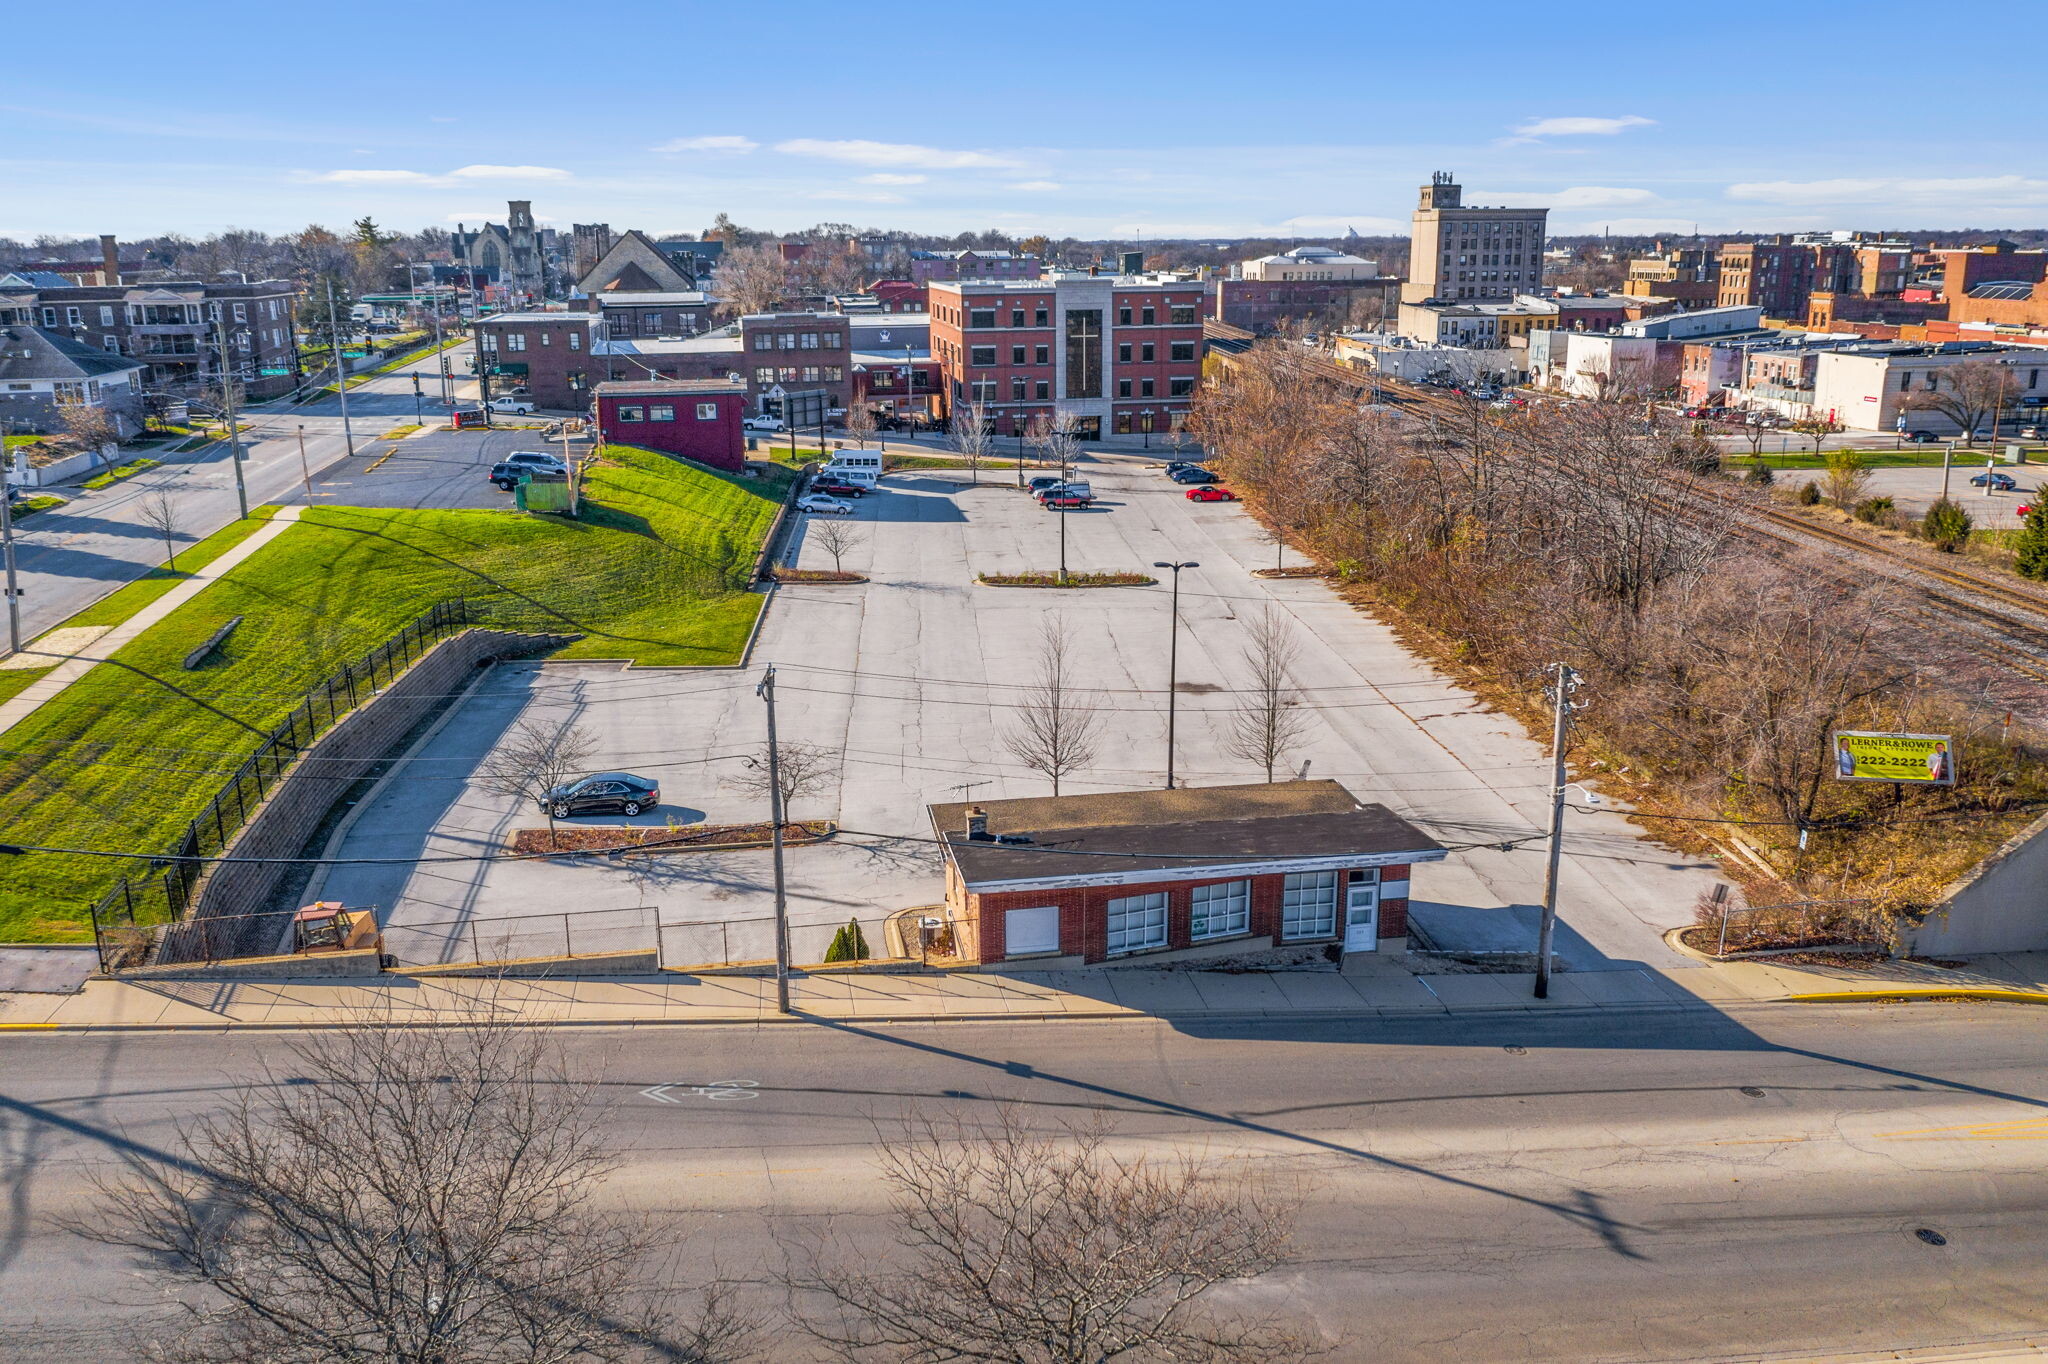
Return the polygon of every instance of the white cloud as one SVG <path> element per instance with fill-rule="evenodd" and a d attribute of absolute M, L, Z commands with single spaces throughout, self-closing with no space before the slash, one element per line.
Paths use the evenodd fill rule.
<path fill-rule="evenodd" d="M 341 169 L 324 173 L 314 177 L 317 181 L 338 183 L 385 184 L 428 184 L 437 183 L 436 178 L 421 172 L 406 170 L 368 169 Z"/>
<path fill-rule="evenodd" d="M 475 164 L 458 168 L 450 172 L 451 177 L 464 180 L 493 179 L 507 179 L 530 180 L 534 179 L 557 180 L 570 178 L 571 173 L 564 169 L 540 166 Z"/>
<path fill-rule="evenodd" d="M 883 172 L 858 177 L 861 183 L 894 186 L 907 186 L 925 183 L 929 177 L 922 174 L 904 174 Z"/>
<path fill-rule="evenodd" d="M 784 141 L 775 145 L 775 150 L 782 153 L 877 167 L 915 167 L 931 170 L 960 169 L 1013 169 L 1020 163 L 985 152 L 949 150 L 913 144 L 886 143 L 867 140 L 828 140 L 803 138 Z"/>
<path fill-rule="evenodd" d="M 2025 206 L 2048 204 L 2048 180 L 2006 174 L 1992 177 L 1938 178 L 1880 177 L 1793 181 L 1746 182 L 1729 185 L 1727 195 L 1732 199 L 1787 205 L 1951 206 L 1965 199 L 1988 205 Z"/>
<path fill-rule="evenodd" d="M 1595 186 L 1574 186 L 1550 194 L 1538 193 L 1519 196 L 1545 206 L 1563 209 L 1615 207 L 1641 204 L 1653 200 L 1657 197 L 1652 191 L 1638 188 Z"/>
<path fill-rule="evenodd" d="M 1022 192 L 1054 192 L 1063 189 L 1062 185 L 1056 182 L 1045 180 L 1033 180 L 1007 185 L 1008 190 Z"/>
<path fill-rule="evenodd" d="M 750 153 L 758 149 L 759 143 L 743 136 L 731 135 L 703 135 L 675 139 L 648 149 L 656 153 L 715 152 L 741 154 Z"/>
<path fill-rule="evenodd" d="M 814 200 L 863 203 L 890 204 L 904 202 L 902 196 L 878 190 L 822 190 L 811 193 L 808 197 Z"/>
<path fill-rule="evenodd" d="M 1353 215 L 1307 215 L 1290 218 L 1281 222 L 1279 227 L 1313 235 L 1326 235 L 1356 228 L 1362 235 L 1407 234 L 1411 224 L 1393 219 L 1366 214 Z M 1246 235 L 1238 232 L 1229 235 Z"/>
<path fill-rule="evenodd" d="M 1653 126 L 1654 120 L 1638 116 L 1630 115 L 1618 117 L 1597 117 L 1575 116 L 1534 119 L 1513 129 L 1514 135 L 1520 139 L 1566 136 L 1612 136 L 1634 127 Z"/>

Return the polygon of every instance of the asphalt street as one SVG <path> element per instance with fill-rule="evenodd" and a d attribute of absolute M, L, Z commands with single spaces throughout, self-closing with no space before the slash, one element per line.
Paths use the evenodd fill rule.
<path fill-rule="evenodd" d="M 159 490 L 170 491 L 180 511 L 180 545 L 201 539 L 236 519 L 238 504 L 229 446 L 222 442 L 182 456 L 140 450 L 134 454 L 164 460 L 163 466 L 96 492 L 72 485 L 54 490 L 69 499 L 68 506 L 27 519 L 16 530 L 17 569 L 23 590 L 22 617 L 24 640 L 58 623 L 165 560 L 164 542 L 141 516 L 142 501 Z M 338 397 L 299 407 L 255 408 L 245 415 L 243 475 L 250 507 L 287 500 L 303 491 L 308 471 L 315 475 L 348 453 Z M 397 425 L 414 423 L 417 410 L 433 421 L 438 411 L 437 359 L 421 365 L 424 401 L 416 406 L 408 372 L 375 377 L 349 393 L 349 420 L 357 450 L 380 452 L 390 447 L 375 438 Z M 465 375 L 469 346 L 448 350 L 457 400 L 474 400 L 476 384 Z M 304 462 L 298 437 L 304 427 Z"/>
<path fill-rule="evenodd" d="M 670 1221 L 685 1260 L 749 1279 L 780 1264 L 779 1238 L 825 1225 L 885 1255 L 874 1155 L 903 1116 L 1011 1105 L 1033 1126 L 1103 1121 L 1119 1154 L 1196 1155 L 1300 1208 L 1289 1263 L 1258 1280 L 1218 1290 L 1219 1306 L 1291 1316 L 1323 1333 L 1340 1361 L 1661 1361 L 1947 1345 L 2010 1338 L 2039 1329 L 2048 1283 L 2048 1179 L 2038 1157 L 2048 1125 L 2037 1016 L 2025 1009 L 1927 1005 L 1302 1024 L 1172 1025 L 1160 1022 L 558 1030 L 572 1072 L 598 1080 L 610 1107 L 601 1126 L 624 1163 L 600 1197 Z M 10 1035 L 0 1067 L 0 1334 L 13 1358 L 98 1361 L 157 1312 L 144 1266 L 61 1228 L 94 1208 L 90 1177 L 129 1155 L 178 1151 L 177 1129 L 244 1086 L 289 1082 L 293 1064 L 279 1034 Z M 714 1100 L 715 1081 L 746 1081 L 756 1099 Z M 772 1357 L 802 1358 L 785 1336 Z"/>

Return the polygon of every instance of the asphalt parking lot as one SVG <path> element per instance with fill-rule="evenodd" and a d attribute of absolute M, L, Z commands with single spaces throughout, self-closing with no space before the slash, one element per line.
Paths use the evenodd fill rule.
<path fill-rule="evenodd" d="M 496 670 L 366 803 L 336 852 L 346 858 L 476 855 L 501 847 L 514 829 L 540 826 L 538 814 L 467 780 L 484 754 L 518 718 L 581 721 L 596 740 L 593 769 L 619 768 L 659 779 L 666 804 L 637 823 L 758 821 L 766 810 L 736 782 L 765 737 L 765 714 L 754 688 L 764 664 L 777 665 L 783 741 L 817 745 L 838 757 L 837 781 L 791 808 L 793 817 L 834 817 L 848 833 L 835 843 L 791 850 L 788 860 L 796 958 L 817 961 L 832 930 L 857 916 L 872 938 L 884 913 L 939 901 L 943 884 L 924 806 L 961 798 L 1043 794 L 1047 788 L 1004 744 L 1037 668 L 1040 623 L 1058 612 L 1081 642 L 1080 679 L 1104 721 L 1095 760 L 1062 789 L 1097 792 L 1163 783 L 1168 587 L 1056 591 L 981 587 L 975 574 L 1055 567 L 1062 522 L 1073 570 L 1136 570 L 1166 558 L 1199 562 L 1182 580 L 1176 774 L 1191 785 L 1263 781 L 1263 773 L 1228 751 L 1234 689 L 1245 686 L 1245 622 L 1270 606 L 1287 619 L 1302 648 L 1297 682 L 1314 715 L 1292 768 L 1343 781 L 1363 799 L 1383 801 L 1457 849 L 1447 862 L 1417 869 L 1410 917 L 1446 948 L 1526 951 L 1532 942 L 1545 865 L 1540 847 L 1492 847 L 1545 827 L 1547 762 L 1540 743 L 1403 650 L 1388 630 L 1314 580 L 1254 578 L 1276 553 L 1237 504 L 1191 504 L 1150 458 L 1115 454 L 1083 466 L 1101 501 L 1085 515 L 1046 513 L 1002 477 L 930 470 L 890 475 L 847 521 L 862 539 L 843 555 L 870 583 L 779 587 L 745 670 L 635 670 L 607 664 L 515 664 Z M 768 854 L 740 852 L 336 868 L 320 895 L 378 907 L 400 960 L 463 959 L 464 936 L 539 953 L 571 924 L 589 925 L 574 951 L 632 944 L 625 925 L 658 920 L 669 965 L 768 955 L 772 902 Z M 1610 809 L 1572 813 L 1564 872 L 1559 952 L 1573 970 L 1684 965 L 1660 935 L 1689 921 L 1714 869 L 1648 841 Z M 789 553 L 803 567 L 832 566 L 816 536 L 799 532 Z"/>
<path fill-rule="evenodd" d="M 399 508 L 504 509 L 512 507 L 512 497 L 487 481 L 488 468 L 511 452 L 523 450 L 560 450 L 560 442 L 546 443 L 541 429 L 432 431 L 394 441 L 358 441 L 358 454 L 334 464 L 313 481 L 310 497 L 300 485 L 287 500 L 304 504 Z M 587 444 L 571 448 L 577 451 L 588 450 Z"/>

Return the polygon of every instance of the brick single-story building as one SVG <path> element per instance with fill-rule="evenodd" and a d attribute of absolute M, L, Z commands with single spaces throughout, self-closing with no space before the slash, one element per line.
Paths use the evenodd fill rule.
<path fill-rule="evenodd" d="M 1340 782 L 1321 780 L 931 805 L 927 811 L 945 852 L 946 914 L 960 955 L 984 963 L 1027 963 L 1034 969 L 1159 962 L 1255 952 L 1288 945 L 1329 945 L 1351 954 L 1405 949 L 1410 867 L 1447 856 L 1444 847 L 1382 805 L 1361 803 Z"/>
<path fill-rule="evenodd" d="M 725 379 L 610 381 L 596 386 L 595 402 L 600 442 L 614 442 L 658 450 L 728 472 L 741 473 L 745 467 L 743 423 L 748 395 L 744 383 Z"/>

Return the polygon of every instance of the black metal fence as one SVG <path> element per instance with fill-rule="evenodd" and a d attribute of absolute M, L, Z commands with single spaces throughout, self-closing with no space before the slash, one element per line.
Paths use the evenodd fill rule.
<path fill-rule="evenodd" d="M 436 643 L 473 622 L 469 598 L 456 598 L 440 603 L 362 659 L 339 670 L 311 689 L 213 796 L 164 855 L 143 859 L 90 908 L 102 959 L 110 969 L 141 964 L 146 954 L 150 926 L 175 923 L 186 915 L 205 864 L 202 860 L 224 850 L 308 745 L 404 671 Z M 173 933 L 163 937 L 157 961 L 206 960 L 221 947 L 214 935 Z M 182 955 L 186 939 L 199 956 Z"/>

